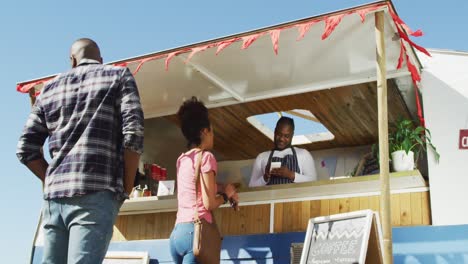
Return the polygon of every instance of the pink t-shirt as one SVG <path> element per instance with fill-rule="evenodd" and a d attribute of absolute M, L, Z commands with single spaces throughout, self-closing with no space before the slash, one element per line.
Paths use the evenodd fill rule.
<path fill-rule="evenodd" d="M 194 209 L 196 196 L 195 195 L 195 172 L 196 158 L 198 158 L 199 151 L 195 150 L 187 153 L 183 153 L 177 160 L 177 185 L 178 207 L 176 223 L 191 222 L 194 220 Z M 202 156 L 201 169 L 200 168 L 201 173 L 206 173 L 213 171 L 216 176 L 217 168 L 217 163 L 213 154 L 207 151 L 204 151 Z M 198 199 L 197 203 L 199 218 L 203 218 L 210 223 L 212 222 L 212 215 L 203 205 L 201 190 L 201 186 L 199 184 L 198 193 Z"/>

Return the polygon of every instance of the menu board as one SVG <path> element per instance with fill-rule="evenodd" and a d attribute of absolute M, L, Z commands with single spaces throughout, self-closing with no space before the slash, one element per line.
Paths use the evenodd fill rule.
<path fill-rule="evenodd" d="M 368 251 L 369 241 L 374 244 L 382 242 L 379 235 L 378 221 L 373 211 L 368 210 L 315 218 L 309 220 L 304 246 L 301 257 L 301 264 L 363 264 L 367 262 L 366 258 Z M 381 244 L 371 246 L 373 250 L 378 250 L 377 254 L 372 253 L 373 260 L 372 263 L 381 263 Z M 371 235 L 379 237 L 373 237 L 373 239 L 369 240 Z"/>

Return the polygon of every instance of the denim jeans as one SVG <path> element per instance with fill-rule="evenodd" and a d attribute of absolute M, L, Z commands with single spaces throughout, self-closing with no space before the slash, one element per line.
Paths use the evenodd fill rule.
<path fill-rule="evenodd" d="M 44 232 L 44 248 L 43 263 L 48 264 L 55 264 L 102 263 L 112 236 L 114 223 L 123 201 L 115 193 L 106 190 L 89 194 L 67 198 L 45 200 L 42 213 L 42 217 Z"/>
<path fill-rule="evenodd" d="M 191 221 L 187 223 L 178 223 L 174 228 L 171 234 L 170 239 L 170 248 L 171 254 L 173 259 L 176 264 L 196 264 L 198 263 L 195 258 L 193 254 L 193 241 L 194 225 Z"/>

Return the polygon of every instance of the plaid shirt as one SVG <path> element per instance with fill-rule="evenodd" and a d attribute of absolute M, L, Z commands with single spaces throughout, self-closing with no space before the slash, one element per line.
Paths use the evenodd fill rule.
<path fill-rule="evenodd" d="M 126 68 L 100 64 L 93 60 L 82 60 L 79 66 L 65 73 L 61 74 L 46 84 L 33 107 L 18 144 L 17 155 L 20 161 L 24 164 L 42 158 L 41 147 L 49 136 L 49 148 L 52 159 L 47 169 L 44 187 L 44 198 L 49 199 L 76 196 L 103 190 L 110 190 L 119 194 L 124 194 L 123 181 L 124 169 L 123 152 L 124 148 L 132 150 L 141 154 L 143 147 L 143 126 L 144 119 L 139 96 L 135 81 L 130 71 Z"/>

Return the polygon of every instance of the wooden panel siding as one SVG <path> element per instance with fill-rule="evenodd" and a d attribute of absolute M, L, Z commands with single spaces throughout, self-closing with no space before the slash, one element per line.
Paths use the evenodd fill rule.
<path fill-rule="evenodd" d="M 175 223 L 176 217 L 176 212 L 167 212 L 163 213 L 155 213 L 132 215 L 122 215 L 117 218 L 114 228 L 113 241 L 139 240 L 156 239 L 164 239 L 169 238 Z M 236 212 L 231 208 L 222 208 L 215 210 L 214 216 L 223 235 L 263 234 L 269 232 L 270 208 L 269 204 L 245 206 L 240 207 L 240 211 Z"/>
<path fill-rule="evenodd" d="M 164 239 L 169 237 L 174 225 L 176 218 L 176 212 L 166 212 L 162 213 L 143 214 L 135 215 L 122 215 L 118 217 L 114 226 L 114 234 L 112 240 L 115 241 L 138 240 L 155 239 Z"/>
<path fill-rule="evenodd" d="M 214 214 L 217 223 L 220 230 L 223 235 L 233 235 L 256 234 L 269 233 L 270 209 L 270 204 L 262 204 L 264 205 L 241 206 L 239 211 L 235 211 L 231 208 L 222 208 L 215 210 Z"/>
<path fill-rule="evenodd" d="M 367 209 L 380 210 L 379 196 L 364 196 L 357 197 L 289 202 L 274 203 L 274 220 L 273 229 L 274 233 L 284 232 L 305 231 L 310 218 Z M 156 239 L 168 239 L 175 223 L 176 212 L 165 212 L 134 215 L 123 215 L 119 216 L 114 227 L 113 241 Z M 270 204 L 241 206 L 237 213 L 230 208 L 220 208 L 215 211 L 214 216 L 223 235 L 233 235 L 262 234 L 270 232 Z M 429 191 L 408 193 L 392 194 L 391 200 L 392 218 L 392 226 L 431 225 L 430 215 Z"/>
<path fill-rule="evenodd" d="M 431 223 L 431 211 L 429 192 L 422 192 L 422 200 L 421 198 L 422 204 L 421 202 L 422 210 L 422 221 L 423 225 L 430 225 Z"/>
<path fill-rule="evenodd" d="M 309 218 L 353 211 L 366 209 L 379 210 L 380 206 L 379 196 L 364 196 L 362 197 L 343 198 L 315 201 L 303 201 L 275 204 L 275 217 L 274 232 L 284 232 L 305 231 L 307 227 L 307 222 Z M 413 225 L 430 225 L 430 213 L 428 199 L 429 192 L 415 192 L 413 193 L 392 194 L 391 207 L 392 205 L 392 226 Z M 300 208 L 296 211 L 291 211 L 292 208 Z M 308 205 L 313 203 L 314 207 Z"/>

